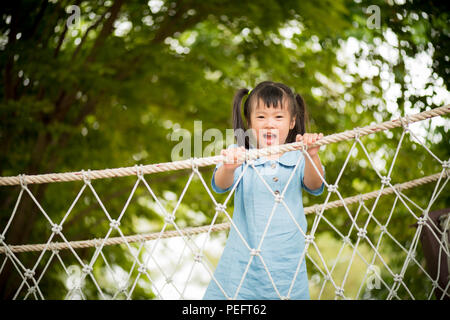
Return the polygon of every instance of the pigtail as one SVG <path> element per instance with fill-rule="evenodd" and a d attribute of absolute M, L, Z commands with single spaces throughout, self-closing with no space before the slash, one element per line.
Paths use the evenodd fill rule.
<path fill-rule="evenodd" d="M 233 100 L 232 113 L 234 134 L 237 140 L 237 143 L 239 146 L 243 146 L 247 149 L 249 149 L 249 144 L 248 137 L 245 135 L 246 129 L 243 118 L 242 119 L 241 107 L 243 98 L 249 94 L 249 90 L 244 88 L 245 89 L 239 89 L 236 93 Z M 248 118 L 248 99 L 247 97 L 244 107 L 244 115 Z"/>
<path fill-rule="evenodd" d="M 293 107 L 292 111 L 295 115 L 295 124 L 294 128 L 290 130 L 286 139 L 286 143 L 292 143 L 296 141 L 297 134 L 303 135 L 307 131 L 307 127 L 309 124 L 308 114 L 306 109 L 306 105 L 304 100 L 299 94 L 295 94 L 288 88 L 283 85 L 283 87 L 288 94 L 292 97 Z"/>
<path fill-rule="evenodd" d="M 303 135 L 306 131 L 308 125 L 309 127 L 309 117 L 306 109 L 306 105 L 304 100 L 301 96 L 300 94 L 295 94 L 295 99 L 298 109 L 297 118 L 296 120 L 297 132 Z"/>

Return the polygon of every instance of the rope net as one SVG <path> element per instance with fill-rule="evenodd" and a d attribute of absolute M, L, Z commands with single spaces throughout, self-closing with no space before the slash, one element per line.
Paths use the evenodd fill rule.
<path fill-rule="evenodd" d="M 302 230 L 283 198 L 292 176 L 279 194 L 273 191 L 254 165 L 254 160 L 262 156 L 295 150 L 301 150 L 306 160 L 309 156 L 301 142 L 247 151 L 242 172 L 232 189 L 225 194 L 214 194 L 199 168 L 223 162 L 222 156 L 198 158 L 144 166 L 29 176 L 0 177 L 0 185 L 20 188 L 5 225 L 0 225 L 0 277 L 8 271 L 15 276 L 13 299 L 53 299 L 55 288 L 64 293 L 64 299 L 201 299 L 209 282 L 214 281 L 224 294 L 224 299 L 236 299 L 240 286 L 231 295 L 226 293 L 221 284 L 213 275 L 230 228 L 242 235 L 232 219 L 233 208 L 231 204 L 235 190 L 247 170 L 254 170 L 274 197 L 274 205 L 267 220 L 266 231 L 277 206 L 285 206 L 290 218 L 305 238 L 305 246 L 298 265 L 306 260 L 311 299 L 450 299 L 449 269 L 450 265 L 449 241 L 450 209 L 432 207 L 437 204 L 448 203 L 449 160 L 439 159 L 412 130 L 410 124 L 450 113 L 450 105 L 393 120 L 324 137 L 316 145 L 351 143 L 339 149 L 348 154 L 334 181 L 322 178 L 326 192 L 320 197 L 305 200 L 304 211 L 308 221 L 308 230 Z M 18 208 L 27 196 L 39 212 L 40 225 L 47 227 L 47 234 L 39 244 L 8 244 L 8 230 L 17 216 Z M 54 214 L 36 199 L 29 185 L 63 181 L 81 181 L 81 187 L 62 214 Z M 410 147 L 441 169 L 429 175 L 407 181 L 396 181 L 395 172 L 396 160 L 409 139 Z M 101 217 L 94 222 L 103 226 L 104 233 L 98 238 L 74 241 L 69 229 L 75 226 L 73 214 L 88 197 L 98 207 Z M 128 176 L 133 181 L 132 188 L 127 190 L 127 197 L 119 212 L 111 212 L 98 192 L 93 180 Z M 362 138 L 367 135 L 394 129 L 402 130 L 389 166 L 381 166 Z M 187 181 L 179 197 L 172 192 L 158 194 L 152 187 L 152 177 L 144 175 L 173 171 L 188 168 Z M 149 216 L 159 221 L 157 232 L 138 232 L 121 226 L 131 216 Z M 371 186 L 372 192 L 358 193 L 358 186 L 340 185 L 342 176 L 351 174 L 350 169 L 355 163 L 361 165 L 369 181 L 359 176 L 358 183 Z M 193 210 L 195 203 L 187 204 L 182 201 L 190 189 L 208 194 L 210 212 L 200 213 Z M 261 246 L 265 236 L 264 232 L 258 246 L 253 248 L 241 237 L 248 249 L 248 263 L 259 258 L 271 280 L 271 273 L 261 254 Z M 290 299 L 290 292 L 280 292 L 272 279 L 273 289 L 280 299 Z M 141 204 L 138 212 L 129 205 L 133 202 Z M 188 227 L 187 221 L 194 221 L 199 227 Z M 82 221 L 89 221 L 89 214 L 85 214 Z M 305 206 L 318 198 L 319 203 Z M 247 275 L 245 271 L 240 277 L 242 282 Z M 335 173 L 328 171 L 327 176 L 332 177 Z M 411 166 L 415 167 L 414 159 L 410 159 Z"/>

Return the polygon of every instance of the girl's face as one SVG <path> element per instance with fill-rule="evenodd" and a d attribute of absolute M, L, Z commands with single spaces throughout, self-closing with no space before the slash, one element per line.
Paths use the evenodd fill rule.
<path fill-rule="evenodd" d="M 285 144 L 289 131 L 295 127 L 295 118 L 290 115 L 288 108 L 286 104 L 282 109 L 279 103 L 276 108 L 266 106 L 260 99 L 250 115 L 250 128 L 254 130 L 253 132 L 256 136 L 256 140 L 259 148 L 263 148 L 275 145 Z"/>

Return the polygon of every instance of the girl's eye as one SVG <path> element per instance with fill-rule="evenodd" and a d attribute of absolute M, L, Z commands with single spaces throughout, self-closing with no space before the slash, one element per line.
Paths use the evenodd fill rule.
<path fill-rule="evenodd" d="M 263 119 L 265 117 L 261 116 L 256 117 L 259 119 Z"/>

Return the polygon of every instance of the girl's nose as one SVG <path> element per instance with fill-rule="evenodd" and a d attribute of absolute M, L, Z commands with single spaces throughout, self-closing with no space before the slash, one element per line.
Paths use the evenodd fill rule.
<path fill-rule="evenodd" d="M 268 118 L 265 123 L 265 127 L 268 128 L 275 128 L 275 120 L 271 118 Z"/>

